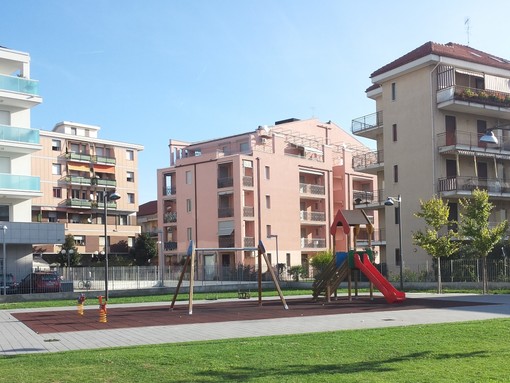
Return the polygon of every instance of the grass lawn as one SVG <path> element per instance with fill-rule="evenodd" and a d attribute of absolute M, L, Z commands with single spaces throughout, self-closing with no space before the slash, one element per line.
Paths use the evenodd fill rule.
<path fill-rule="evenodd" d="M 299 335 L 158 345 L 124 348 L 0 357 L 0 382 L 110 382 L 306 382 L 463 382 L 508 382 L 510 378 L 510 319 L 497 319 L 492 320 L 460 323 L 346 331 Z M 313 327 L 313 317 L 309 324 Z"/>

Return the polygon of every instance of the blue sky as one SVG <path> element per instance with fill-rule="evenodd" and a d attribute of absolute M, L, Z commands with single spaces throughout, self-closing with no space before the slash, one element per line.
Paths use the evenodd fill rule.
<path fill-rule="evenodd" d="M 100 138 L 140 144 L 145 147 L 139 159 L 139 202 L 143 203 L 156 198 L 156 169 L 168 166 L 168 140 L 172 138 L 192 142 L 254 130 L 260 125 L 272 125 L 275 121 L 292 117 L 303 119 L 316 117 L 324 121 L 332 120 L 349 132 L 351 119 L 375 112 L 375 103 L 366 98 L 364 91 L 370 84 L 369 76 L 373 71 L 426 42 L 469 44 L 465 20 L 470 19 L 469 46 L 510 60 L 507 25 L 510 5 L 506 0 L 484 2 L 468 0 L 428 1 L 422 4 L 409 1 L 270 0 L 89 0 L 3 0 L 0 46 L 29 53 L 32 61 L 31 77 L 40 81 L 40 92 L 45 102 L 32 110 L 32 127 L 49 130 L 58 122 L 65 120 L 101 126 Z"/>

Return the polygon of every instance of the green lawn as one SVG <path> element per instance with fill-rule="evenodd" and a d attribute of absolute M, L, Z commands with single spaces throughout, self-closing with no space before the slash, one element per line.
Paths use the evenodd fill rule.
<path fill-rule="evenodd" d="M 341 382 L 463 382 L 508 382 L 510 378 L 510 319 L 498 319 L 474 322 L 347 331 L 301 335 L 200 342 L 124 348 L 0 357 L 0 382 L 110 382 Z M 309 324 L 313 327 L 313 317 Z"/>

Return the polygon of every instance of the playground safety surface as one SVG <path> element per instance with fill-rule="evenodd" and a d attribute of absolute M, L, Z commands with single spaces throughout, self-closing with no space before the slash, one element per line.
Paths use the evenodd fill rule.
<path fill-rule="evenodd" d="M 83 315 L 79 315 L 78 310 L 23 312 L 11 313 L 14 317 L 35 332 L 40 334 L 112 329 L 119 329 L 144 327 L 239 321 L 281 318 L 304 317 L 344 314 L 426 309 L 444 309 L 471 306 L 491 305 L 495 303 L 470 302 L 451 300 L 425 299 L 408 298 L 402 302 L 389 305 L 383 297 L 374 297 L 373 301 L 369 297 L 360 296 L 349 301 L 348 297 L 341 297 L 328 303 L 323 300 L 314 302 L 311 298 L 286 299 L 289 309 L 285 310 L 280 300 L 263 300 L 260 307 L 257 299 L 233 301 L 215 301 L 193 305 L 192 316 L 188 311 L 188 304 L 177 304 L 172 311 L 169 306 L 148 306 L 144 305 L 127 307 L 107 307 L 107 323 L 99 323 L 99 308 L 94 309 L 87 305 Z"/>

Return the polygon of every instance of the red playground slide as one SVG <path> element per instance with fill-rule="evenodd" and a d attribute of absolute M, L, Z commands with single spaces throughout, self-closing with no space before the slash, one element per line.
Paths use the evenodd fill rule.
<path fill-rule="evenodd" d="M 376 287 L 384 296 L 388 303 L 392 303 L 399 302 L 405 300 L 405 293 L 397 290 L 377 269 L 371 262 L 367 254 L 362 255 L 364 261 L 361 261 L 359 254 L 354 254 L 354 261 L 355 265 Z"/>

